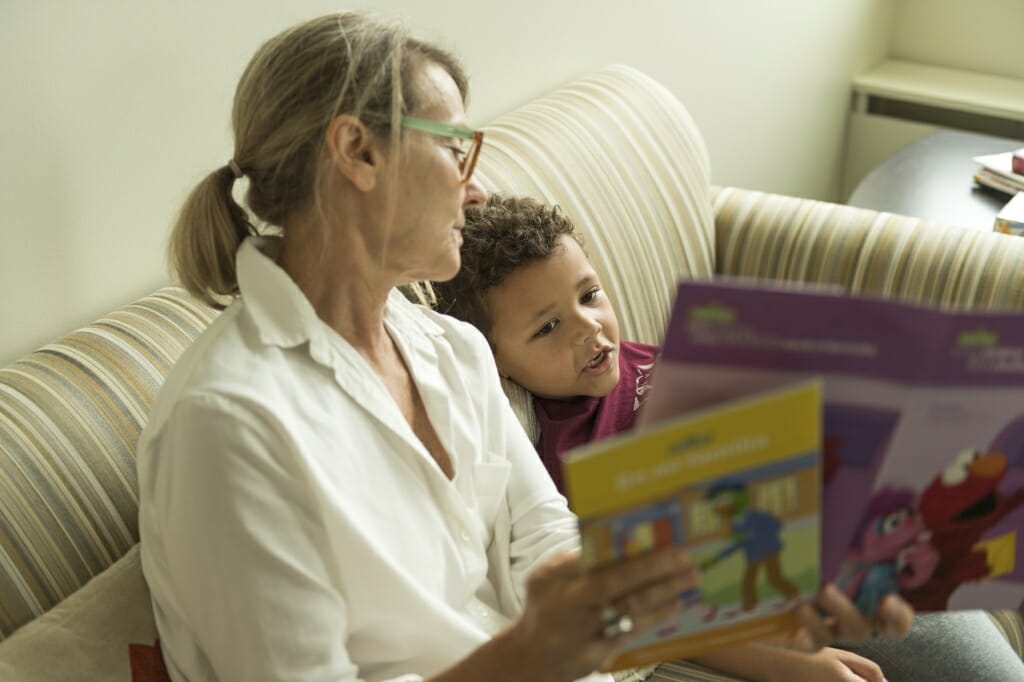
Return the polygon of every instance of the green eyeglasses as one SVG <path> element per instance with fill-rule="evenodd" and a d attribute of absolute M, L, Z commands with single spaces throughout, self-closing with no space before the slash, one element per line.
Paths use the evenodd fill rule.
<path fill-rule="evenodd" d="M 467 183 L 472 176 L 478 159 L 484 136 L 483 132 L 465 127 L 412 117 L 401 117 L 401 127 L 443 137 L 470 141 L 470 146 L 466 149 L 460 147 L 451 147 L 457 158 L 462 183 Z"/>

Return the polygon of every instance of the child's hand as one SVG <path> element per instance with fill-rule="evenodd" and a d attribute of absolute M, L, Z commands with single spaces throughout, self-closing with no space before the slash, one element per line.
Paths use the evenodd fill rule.
<path fill-rule="evenodd" d="M 910 630 L 914 615 L 914 609 L 898 595 L 890 594 L 881 601 L 872 619 L 868 620 L 838 588 L 829 583 L 822 591 L 814 605 L 804 604 L 797 609 L 797 619 L 801 626 L 790 642 L 793 647 L 815 650 L 837 641 L 855 642 L 879 635 L 901 638 Z M 820 607 L 826 615 L 821 617 L 815 607 Z"/>
<path fill-rule="evenodd" d="M 800 680 L 811 680 L 829 682 L 885 682 L 885 678 L 880 667 L 873 661 L 848 651 L 832 648 L 824 648 L 814 653 L 805 655 L 792 661 L 792 668 L 785 679 Z"/>
<path fill-rule="evenodd" d="M 833 648 L 826 648 L 813 652 L 800 651 L 780 647 L 777 641 L 770 643 L 766 641 L 724 649 L 720 649 L 693 657 L 694 661 L 706 666 L 737 677 L 758 682 L 798 682 L 807 681 L 820 682 L 886 682 L 881 670 L 874 662 L 853 653 Z"/>

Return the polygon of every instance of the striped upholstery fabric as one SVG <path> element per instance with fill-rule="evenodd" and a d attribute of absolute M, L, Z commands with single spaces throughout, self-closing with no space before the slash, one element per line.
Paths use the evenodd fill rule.
<path fill-rule="evenodd" d="M 988 612 L 988 615 L 1001 630 L 1011 645 L 1021 656 L 1024 660 L 1024 614 L 1008 610 Z"/>
<path fill-rule="evenodd" d="M 1024 308 L 1024 239 L 936 224 L 928 221 L 834 204 L 732 188 L 715 188 L 712 193 L 716 224 L 716 272 L 727 275 L 839 285 L 851 291 L 898 298 L 916 302 L 966 308 Z"/>
<path fill-rule="evenodd" d="M 198 333 L 210 322 L 216 312 L 192 300 L 182 289 L 168 287 L 126 306 L 0 370 L 0 639 L 47 610 L 119 559 L 137 542 L 137 485 L 135 469 L 135 445 L 156 393 L 172 364 Z"/>
<path fill-rule="evenodd" d="M 478 178 L 487 189 L 539 198 L 562 207 L 580 231 L 593 265 L 618 312 L 622 338 L 656 344 L 662 337 L 676 283 L 680 276 L 709 277 L 713 267 L 713 219 L 709 197 L 709 162 L 703 139 L 685 108 L 669 91 L 648 76 L 626 66 L 609 66 L 499 117 L 484 128 L 486 136 L 477 169 Z M 520 419 L 535 441 L 538 431 L 529 396 L 516 385 L 506 382 L 504 387 Z"/>

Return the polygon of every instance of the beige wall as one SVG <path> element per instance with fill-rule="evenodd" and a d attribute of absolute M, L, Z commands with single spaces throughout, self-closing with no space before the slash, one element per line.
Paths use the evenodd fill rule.
<path fill-rule="evenodd" d="M 191 183 L 231 155 L 228 124 L 231 91 L 247 59 L 261 40 L 294 21 L 339 7 L 335 1 L 184 0 L 176 3 L 141 3 L 134 0 L 0 2 L 0 154 L 0 196 L 5 214 L 0 231 L 0 364 L 166 282 L 162 249 L 175 210 Z M 501 4 L 466 0 L 348 2 L 406 16 L 412 25 L 461 53 L 474 78 L 470 120 L 477 124 L 595 67 L 615 62 L 639 67 L 665 84 L 685 102 L 707 139 L 716 182 L 829 199 L 837 194 L 849 76 L 885 56 L 893 18 L 890 0 L 714 0 L 526 0 Z"/>
<path fill-rule="evenodd" d="M 894 9 L 892 40 L 890 48 L 891 56 L 931 64 L 1024 79 L 1024 60 L 1020 53 L 1024 31 L 1024 0 L 897 0 Z"/>

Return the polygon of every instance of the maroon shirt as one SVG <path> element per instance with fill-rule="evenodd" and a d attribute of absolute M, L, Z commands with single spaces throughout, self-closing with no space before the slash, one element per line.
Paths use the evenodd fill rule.
<path fill-rule="evenodd" d="M 537 444 L 537 449 L 543 463 L 559 490 L 564 492 L 561 465 L 561 455 L 574 447 L 626 431 L 633 427 L 638 410 L 646 399 L 654 363 L 661 349 L 657 346 L 621 341 L 618 351 L 620 377 L 616 387 L 606 396 L 599 398 L 585 396 L 564 400 L 535 397 L 533 402 L 540 429 L 540 438 Z"/>

